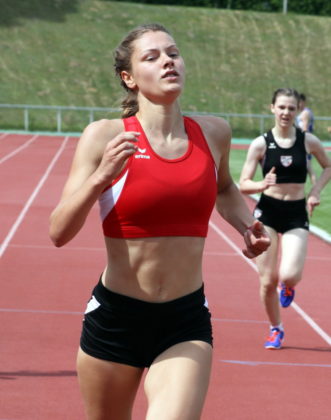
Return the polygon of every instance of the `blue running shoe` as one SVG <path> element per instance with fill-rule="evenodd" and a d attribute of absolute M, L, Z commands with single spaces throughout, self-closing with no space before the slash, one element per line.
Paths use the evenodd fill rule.
<path fill-rule="evenodd" d="M 282 345 L 282 343 L 284 339 L 284 331 L 279 329 L 280 328 L 272 328 L 270 332 L 270 336 L 268 337 L 266 343 L 265 341 L 264 347 L 267 349 L 280 349 Z"/>
<path fill-rule="evenodd" d="M 281 306 L 285 308 L 286 307 L 287 307 L 291 304 L 293 300 L 295 295 L 295 291 L 293 287 L 289 287 L 282 283 L 281 286 L 280 296 L 279 297 Z"/>

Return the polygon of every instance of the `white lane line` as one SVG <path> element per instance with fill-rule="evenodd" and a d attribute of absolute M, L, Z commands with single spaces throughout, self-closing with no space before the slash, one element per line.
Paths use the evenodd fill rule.
<path fill-rule="evenodd" d="M 71 251 L 79 251 L 77 252 L 86 251 L 105 252 L 105 248 L 103 247 L 85 247 L 71 246 L 69 245 L 65 247 L 60 248 L 62 252 Z M 54 245 L 32 245 L 22 244 L 12 243 L 8 246 L 11 248 L 30 249 L 32 249 L 55 250 L 55 249 Z"/>
<path fill-rule="evenodd" d="M 331 364 L 324 364 L 302 363 L 297 363 L 275 362 L 253 361 L 230 360 L 229 360 L 220 360 L 218 361 L 224 363 L 237 364 L 249 366 L 260 366 L 264 365 L 273 366 L 296 367 L 312 367 L 327 368 L 331 368 Z"/>
<path fill-rule="evenodd" d="M 77 246 L 73 246 L 69 244 L 65 247 L 62 248 L 62 251 L 96 251 L 105 252 L 105 247 L 99 247 Z M 27 244 L 13 243 L 13 242 L 8 246 L 12 248 L 42 249 L 46 249 L 44 250 L 50 249 L 54 250 L 54 245 L 41 245 Z M 223 252 L 215 251 L 217 252 L 204 251 L 204 256 L 213 256 L 217 257 L 221 256 L 236 257 L 238 256 L 236 252 Z M 317 256 L 307 256 L 306 258 L 307 260 L 326 261 L 330 261 L 331 257 L 325 256 L 327 257 Z"/>
<path fill-rule="evenodd" d="M 83 315 L 84 313 L 85 312 L 72 311 L 68 311 L 48 310 L 36 310 L 30 309 L 10 308 L 0 308 L 0 312 L 11 313 L 21 313 L 25 314 L 29 313 L 34 314 L 47 314 L 68 315 Z"/>
<path fill-rule="evenodd" d="M 18 228 L 22 222 L 26 214 L 33 202 L 49 175 L 54 166 L 64 149 L 68 141 L 69 137 L 67 136 L 62 143 L 59 149 L 49 165 L 41 179 L 29 198 L 21 212 L 13 225 L 0 247 L 0 258 L 3 255 L 11 240 L 15 234 Z"/>
<path fill-rule="evenodd" d="M 257 273 L 257 268 L 255 264 L 251 260 L 244 256 L 241 249 L 226 235 L 219 229 L 217 225 L 210 221 L 209 224 L 218 235 L 221 236 L 224 241 L 227 242 L 230 247 L 235 250 L 236 253 L 240 255 Z"/>
<path fill-rule="evenodd" d="M 83 315 L 85 312 L 73 311 L 48 310 L 29 309 L 17 308 L 0 308 L 0 312 L 7 313 L 20 313 L 25 314 L 29 313 L 34 314 L 49 314 L 54 315 L 52 314 L 61 315 Z M 263 324 L 267 324 L 267 321 L 250 320 L 240 319 L 226 319 L 216 318 L 212 317 L 212 321 L 216 322 L 229 323 L 244 323 Z"/>
<path fill-rule="evenodd" d="M 290 307 L 298 313 L 318 335 L 324 339 L 327 343 L 327 344 L 331 346 L 331 337 L 298 305 L 293 301 Z M 257 273 L 258 271 L 256 264 L 242 254 L 242 250 L 227 236 L 212 222 L 210 220 L 209 224 L 215 232 L 225 240 L 233 250 L 234 249 Z"/>
<path fill-rule="evenodd" d="M 212 320 L 216 322 L 229 323 L 246 323 L 263 324 L 268 324 L 268 321 L 249 320 L 241 319 L 230 319 L 216 318 L 212 317 Z M 1 312 L 1 308 L 0 310 Z"/>
<path fill-rule="evenodd" d="M 290 307 L 298 313 L 325 341 L 331 346 L 331 337 L 302 309 L 297 303 L 293 302 L 292 303 Z"/>
<path fill-rule="evenodd" d="M 18 147 L 14 150 L 6 155 L 0 159 L 0 164 L 1 164 L 9 159 L 18 153 L 22 150 L 26 148 L 38 138 L 38 135 L 35 135 L 27 141 L 22 145 Z"/>
<path fill-rule="evenodd" d="M 314 234 L 322 239 L 328 243 L 331 244 L 331 235 L 327 232 L 320 228 L 311 224 L 310 225 L 309 230 Z"/>

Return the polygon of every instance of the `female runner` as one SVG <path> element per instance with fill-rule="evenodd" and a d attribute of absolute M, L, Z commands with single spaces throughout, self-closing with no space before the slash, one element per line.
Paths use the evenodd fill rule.
<path fill-rule="evenodd" d="M 252 141 L 248 151 L 246 161 L 243 167 L 240 180 L 240 190 L 245 194 L 262 193 L 255 209 L 254 216 L 263 222 L 271 238 L 271 245 L 266 252 L 257 258 L 257 263 L 260 280 L 260 296 L 270 322 L 270 334 L 265 343 L 265 349 L 280 349 L 284 338 L 284 329 L 281 321 L 280 306 L 288 307 L 293 300 L 295 293 L 295 287 L 301 279 L 305 261 L 309 231 L 309 224 L 308 215 L 311 216 L 315 207 L 320 204 L 320 193 L 331 177 L 331 163 L 319 139 L 311 133 L 305 133 L 294 126 L 295 118 L 298 110 L 299 96 L 298 92 L 293 89 L 282 88 L 275 91 L 272 98 L 271 110 L 275 117 L 275 124 L 273 128 L 263 135 Z M 307 154 L 312 154 L 323 169 L 321 174 L 305 199 L 305 184 L 307 176 Z M 253 180 L 258 164 L 261 164 L 264 178 L 260 181 Z M 280 283 L 281 289 L 279 306 L 277 288 Z M 281 255 L 278 268 L 278 253 L 281 244 Z"/>
<path fill-rule="evenodd" d="M 261 223 L 252 217 L 229 173 L 230 128 L 224 120 L 210 116 L 189 118 L 182 115 L 178 101 L 184 85 L 185 71 L 183 59 L 173 38 L 162 25 L 151 24 L 138 27 L 129 33 L 115 51 L 115 70 L 128 95 L 123 102 L 123 117 L 118 119 L 93 122 L 85 129 L 77 147 L 69 176 L 59 203 L 51 215 L 50 235 L 56 246 L 63 246 L 80 231 L 94 203 L 98 200 L 108 260 L 86 309 L 77 361 L 78 376 L 88 420 L 127 420 L 131 418 L 132 407 L 145 367 L 149 368 L 143 383 L 148 402 L 147 420 L 195 420 L 200 418 L 209 382 L 212 354 L 212 334 L 209 310 L 204 295 L 202 273 L 202 257 L 209 218 L 215 204 L 222 217 L 241 233 L 245 241 L 245 255 L 252 258 L 264 251 L 271 243 Z"/>

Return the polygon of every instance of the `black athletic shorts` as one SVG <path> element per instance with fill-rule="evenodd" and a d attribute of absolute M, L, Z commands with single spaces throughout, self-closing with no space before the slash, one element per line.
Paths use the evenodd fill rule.
<path fill-rule="evenodd" d="M 138 367 L 149 367 L 158 355 L 172 346 L 181 342 L 193 340 L 198 340 L 206 342 L 212 345 L 212 335 L 211 316 L 206 303 L 203 287 L 192 293 L 174 300 L 162 303 L 152 303 L 136 299 L 110 291 L 100 281 L 94 289 L 91 298 L 88 303 L 84 317 L 80 345 L 82 350 L 93 357 Z"/>
<path fill-rule="evenodd" d="M 309 230 L 309 221 L 306 206 L 306 200 L 304 199 L 289 201 L 276 199 L 267 195 L 261 194 L 260 199 L 255 208 L 254 213 L 254 217 L 261 221 L 265 225 L 271 227 L 279 233 L 284 233 L 292 229 L 299 228 Z"/>

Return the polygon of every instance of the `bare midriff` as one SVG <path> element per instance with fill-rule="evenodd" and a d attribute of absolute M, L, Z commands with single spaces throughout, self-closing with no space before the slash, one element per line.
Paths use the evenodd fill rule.
<path fill-rule="evenodd" d="M 266 190 L 262 193 L 265 195 L 275 198 L 275 199 L 287 201 L 298 200 L 305 198 L 305 184 L 291 183 L 278 184 L 271 186 Z"/>
<path fill-rule="evenodd" d="M 166 302 L 194 292 L 202 285 L 202 257 L 205 240 L 203 237 L 160 237 L 132 239 L 105 238 L 108 260 L 102 277 L 103 285 L 114 292 L 150 302 Z"/>

